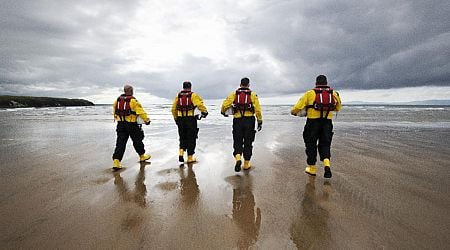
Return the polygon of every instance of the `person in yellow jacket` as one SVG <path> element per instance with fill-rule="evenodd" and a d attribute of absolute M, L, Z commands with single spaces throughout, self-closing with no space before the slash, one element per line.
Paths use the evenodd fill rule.
<path fill-rule="evenodd" d="M 262 130 L 262 122 L 263 124 L 261 108 L 258 97 L 256 93 L 249 89 L 250 82 L 249 78 L 242 78 L 240 86 L 237 90 L 229 94 L 222 104 L 221 111 L 222 115 L 227 116 L 227 110 L 232 109 L 234 118 L 233 121 L 233 146 L 234 150 L 233 154 L 236 160 L 235 169 L 236 173 L 240 171 L 242 162 L 241 157 L 243 153 L 244 161 L 244 170 L 247 170 L 251 168 L 250 160 L 252 155 L 252 144 L 255 138 L 255 115 L 258 125 L 258 131 Z"/>
<path fill-rule="evenodd" d="M 129 85 L 124 85 L 124 93 L 117 98 L 113 105 L 113 113 L 115 121 L 117 121 L 117 125 L 116 129 L 117 135 L 116 146 L 113 155 L 113 169 L 116 170 L 122 168 L 121 163 L 129 136 L 132 139 L 134 148 L 139 155 L 141 161 L 145 161 L 151 158 L 151 155 L 145 154 L 144 143 L 143 145 L 144 134 L 141 124 L 137 124 L 140 118 L 146 125 L 150 125 L 150 120 L 147 114 L 144 110 L 141 105 L 133 96 L 133 87 Z"/>
<path fill-rule="evenodd" d="M 196 162 L 194 155 L 195 154 L 196 142 L 198 135 L 197 118 L 194 114 L 195 109 L 198 108 L 201 112 L 201 117 L 205 119 L 208 113 L 202 99 L 198 94 L 191 91 L 192 86 L 191 82 L 187 81 L 183 83 L 183 88 L 174 99 L 171 111 L 176 124 L 177 124 L 179 137 L 179 161 L 184 163 L 184 152 L 187 151 L 188 158 L 187 163 L 191 163 Z"/>
<path fill-rule="evenodd" d="M 305 110 L 307 119 L 303 133 L 303 137 L 306 149 L 305 151 L 307 156 L 307 166 L 304 172 L 315 177 L 316 173 L 317 150 L 319 152 L 320 160 L 323 161 L 325 178 L 332 178 L 330 161 L 331 155 L 330 149 L 333 133 L 333 125 L 332 123 L 333 111 L 339 111 L 341 108 L 341 100 L 338 93 L 328 86 L 327 79 L 323 74 L 316 77 L 316 87 L 306 92 L 293 107 L 291 111 L 291 115 L 299 115 L 301 112 L 303 117 Z"/>

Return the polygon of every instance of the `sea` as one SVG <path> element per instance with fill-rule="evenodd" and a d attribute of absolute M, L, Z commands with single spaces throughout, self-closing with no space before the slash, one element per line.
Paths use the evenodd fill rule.
<path fill-rule="evenodd" d="M 0 150 L 8 145 L 19 143 L 18 148 L 29 145 L 60 143 L 61 147 L 65 147 L 64 140 L 69 140 L 81 144 L 88 142 L 90 137 L 96 143 L 113 146 L 115 137 L 115 123 L 112 113 L 112 105 L 95 105 L 97 106 L 71 107 L 24 108 L 0 109 L 0 140 L 3 145 Z M 450 140 L 450 106 L 402 106 L 380 105 L 349 105 L 343 107 L 341 111 L 334 113 L 333 118 L 335 137 L 354 138 L 359 141 L 365 141 L 374 139 L 385 140 L 403 140 L 405 136 L 411 139 L 411 146 L 417 148 L 424 143 L 439 141 L 440 146 Z M 290 115 L 291 105 L 262 105 L 263 127 L 262 135 L 271 136 L 293 137 L 302 142 L 301 135 L 306 118 Z M 177 129 L 172 116 L 170 104 L 156 104 L 144 106 L 151 119 L 151 126 L 142 126 L 146 136 L 144 143 L 153 147 L 165 147 L 176 143 L 177 137 Z M 223 117 L 220 113 L 220 105 L 209 104 L 205 102 L 209 112 L 208 117 L 198 121 L 202 142 L 208 141 L 205 137 L 213 141 L 225 139 L 231 140 L 232 117 Z M 43 146 L 41 150 L 47 148 Z"/>
<path fill-rule="evenodd" d="M 338 112 L 334 112 L 333 121 L 336 127 L 347 128 L 351 129 L 376 127 L 397 128 L 413 128 L 446 129 L 450 129 L 450 106 L 423 106 L 401 105 L 349 105 L 344 107 Z M 112 109 L 111 105 L 95 105 L 97 106 L 73 107 L 20 108 L 0 109 L 0 125 L 9 124 L 12 122 L 34 122 L 47 121 L 59 122 L 82 121 L 84 120 L 108 123 L 113 123 Z M 264 123 L 269 123 L 273 124 L 282 123 L 304 123 L 305 118 L 290 115 L 291 106 L 287 105 L 263 105 L 262 110 Z M 171 114 L 171 104 L 156 104 L 143 107 L 151 118 L 152 126 L 156 128 L 165 128 L 168 124 L 173 125 L 173 118 Z M 206 103 L 209 113 L 207 119 L 202 119 L 201 123 L 205 126 L 226 126 L 230 125 L 230 118 L 223 117 L 220 113 L 220 106 L 216 105 L 209 105 Z"/>

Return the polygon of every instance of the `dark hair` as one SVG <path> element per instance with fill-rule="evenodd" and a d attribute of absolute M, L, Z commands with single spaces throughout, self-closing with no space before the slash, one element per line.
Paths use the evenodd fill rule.
<path fill-rule="evenodd" d="M 190 89 L 192 85 L 191 83 L 192 82 L 187 81 L 183 82 L 183 88 L 186 89 Z"/>
<path fill-rule="evenodd" d="M 242 78 L 241 81 L 241 85 L 244 86 L 249 86 L 250 81 L 249 78 L 245 77 L 246 78 Z"/>
<path fill-rule="evenodd" d="M 317 75 L 316 81 L 316 85 L 327 85 L 327 79 L 325 75 L 319 75 L 318 77 Z"/>

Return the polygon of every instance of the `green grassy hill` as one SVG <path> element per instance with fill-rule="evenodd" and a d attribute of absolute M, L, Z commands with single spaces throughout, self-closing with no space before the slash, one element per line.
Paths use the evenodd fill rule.
<path fill-rule="evenodd" d="M 92 102 L 86 100 L 80 99 L 55 98 L 47 97 L 42 97 L 20 96 L 0 96 L 0 108 L 10 108 L 33 107 L 53 107 L 76 106 L 95 106 Z"/>

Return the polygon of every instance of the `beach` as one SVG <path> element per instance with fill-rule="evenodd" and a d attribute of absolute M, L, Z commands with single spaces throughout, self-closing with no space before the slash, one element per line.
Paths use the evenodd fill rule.
<path fill-rule="evenodd" d="M 448 143 L 450 138 L 450 107 L 425 107 L 345 106 L 335 119 L 331 161 L 333 175 L 332 179 L 324 179 L 322 165 L 318 163 L 318 176 L 310 177 L 304 173 L 306 161 L 302 134 L 305 118 L 289 116 L 290 106 L 263 106 L 264 128 L 255 135 L 251 171 L 235 173 L 232 152 L 231 119 L 220 116 L 217 106 L 210 106 L 210 116 L 198 122 L 200 130 L 196 153 L 198 163 L 180 165 L 178 161 L 178 138 L 176 126 L 170 115 L 170 105 L 154 105 L 145 107 L 152 120 L 151 126 L 144 126 L 146 151 L 152 155 L 150 163 L 140 163 L 130 141 L 123 160 L 124 170 L 111 172 L 116 135 L 110 106 L 0 110 L 0 168 L 2 172 L 0 183 L 1 236 L 0 243 L 2 249 L 238 249 L 447 249 L 450 242 L 450 176 Z"/>

